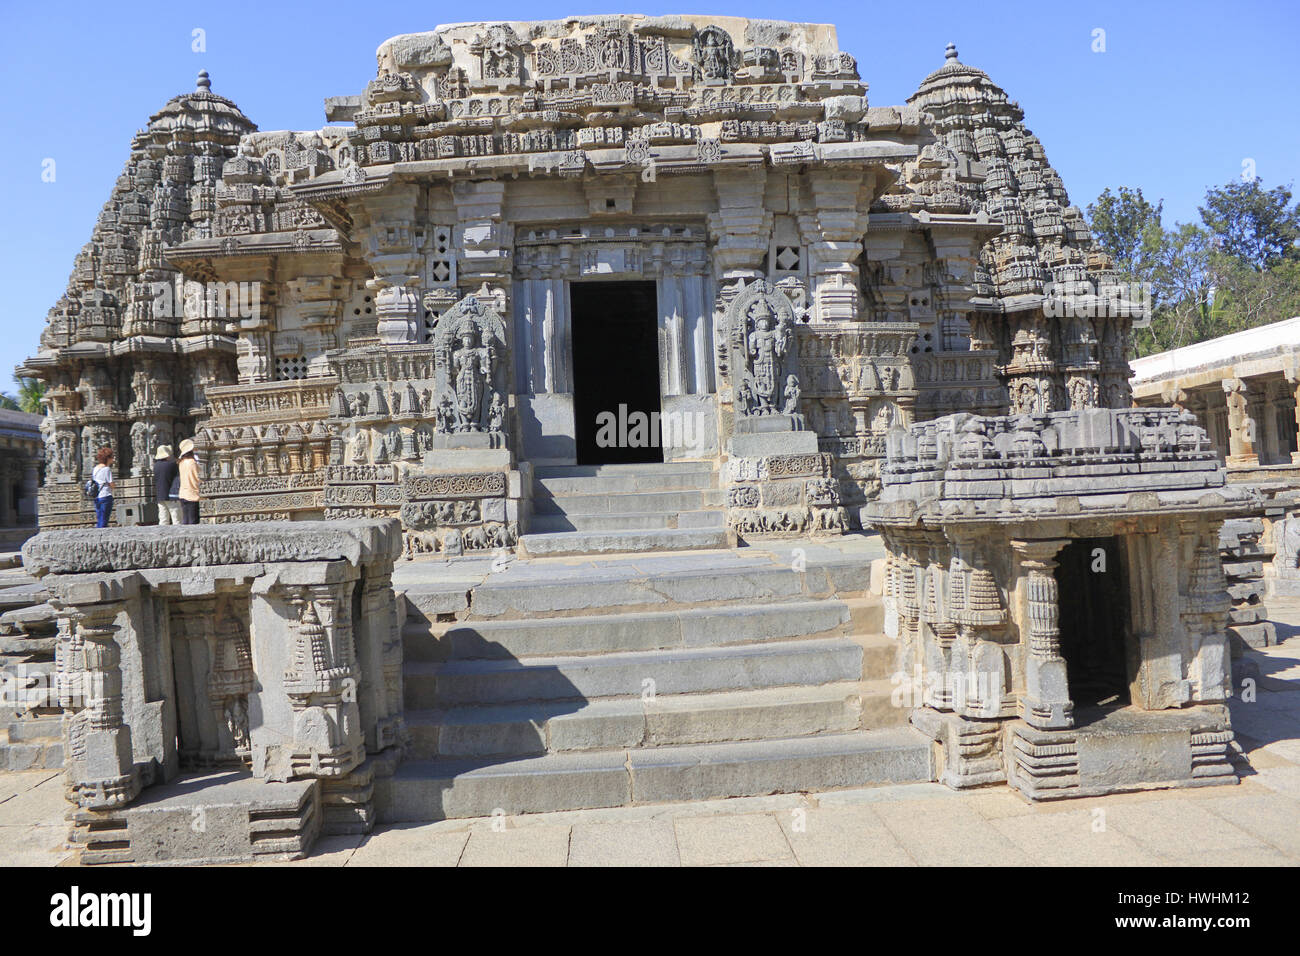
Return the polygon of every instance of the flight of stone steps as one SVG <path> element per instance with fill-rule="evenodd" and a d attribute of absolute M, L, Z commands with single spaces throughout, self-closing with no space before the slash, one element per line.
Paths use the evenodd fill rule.
<path fill-rule="evenodd" d="M 533 515 L 521 543 L 525 553 L 532 556 L 725 548 L 734 544 L 727 527 L 724 498 L 711 462 L 680 462 L 659 464 L 537 467 L 533 485 Z"/>
<path fill-rule="evenodd" d="M 574 562 L 526 561 L 471 588 L 411 586 L 406 593 L 411 613 L 404 633 L 406 714 L 412 747 L 393 778 L 376 781 L 376 809 L 381 822 L 420 821 L 807 791 L 933 779 L 930 743 L 906 723 L 907 711 L 891 704 L 896 645 L 883 635 L 880 599 L 869 593 L 870 561 L 857 554 L 810 561 L 804 571 L 758 548 Z"/>

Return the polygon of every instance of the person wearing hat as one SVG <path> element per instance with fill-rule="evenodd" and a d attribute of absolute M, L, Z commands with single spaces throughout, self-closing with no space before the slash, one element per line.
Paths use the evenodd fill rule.
<path fill-rule="evenodd" d="M 179 468 L 170 445 L 160 445 L 156 451 L 154 468 L 155 494 L 158 507 L 158 524 L 161 526 L 182 524 L 181 506 L 178 497 L 180 483 Z"/>
<path fill-rule="evenodd" d="M 194 453 L 195 445 L 191 439 L 185 439 L 179 445 L 180 457 L 178 465 L 180 482 L 178 495 L 182 514 L 182 525 L 197 525 L 199 521 L 200 481 L 197 461 Z"/>

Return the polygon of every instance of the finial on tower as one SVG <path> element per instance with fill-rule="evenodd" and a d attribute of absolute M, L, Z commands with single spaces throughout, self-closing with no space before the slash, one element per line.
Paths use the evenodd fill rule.
<path fill-rule="evenodd" d="M 945 60 L 957 62 L 958 54 L 955 44 L 951 42 L 947 44 L 945 54 Z"/>
<path fill-rule="evenodd" d="M 196 85 L 196 90 L 210 90 L 211 83 L 208 72 L 205 70 L 200 70 L 198 74 Z"/>

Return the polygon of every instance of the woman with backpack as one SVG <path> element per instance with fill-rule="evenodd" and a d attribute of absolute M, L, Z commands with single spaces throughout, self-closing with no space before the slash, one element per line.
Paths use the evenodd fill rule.
<path fill-rule="evenodd" d="M 97 489 L 95 500 L 97 523 L 96 528 L 107 528 L 113 510 L 113 485 L 112 466 L 114 459 L 113 451 L 108 446 L 100 448 L 96 455 L 97 464 L 92 473 L 92 480 Z"/>

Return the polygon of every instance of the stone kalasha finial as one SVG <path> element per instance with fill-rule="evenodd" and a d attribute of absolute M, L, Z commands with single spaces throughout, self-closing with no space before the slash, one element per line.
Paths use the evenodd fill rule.
<path fill-rule="evenodd" d="M 945 52 L 945 60 L 957 61 L 958 56 L 958 52 L 955 44 L 951 42 L 947 44 Z"/>
<path fill-rule="evenodd" d="M 200 70 L 196 82 L 196 90 L 210 90 L 211 83 L 208 72 L 205 70 Z"/>

